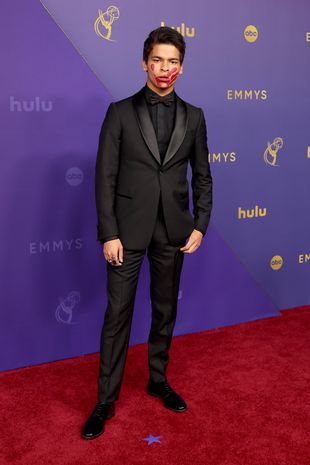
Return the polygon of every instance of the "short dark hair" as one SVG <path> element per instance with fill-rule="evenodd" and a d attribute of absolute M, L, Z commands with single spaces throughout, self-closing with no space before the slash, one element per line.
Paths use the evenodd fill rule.
<path fill-rule="evenodd" d="M 162 26 L 150 32 L 147 38 L 144 43 L 143 54 L 143 59 L 146 63 L 150 54 L 155 44 L 171 44 L 175 46 L 179 50 L 180 54 L 180 61 L 182 65 L 184 58 L 185 54 L 186 44 L 182 35 L 176 30 L 170 27 Z"/>

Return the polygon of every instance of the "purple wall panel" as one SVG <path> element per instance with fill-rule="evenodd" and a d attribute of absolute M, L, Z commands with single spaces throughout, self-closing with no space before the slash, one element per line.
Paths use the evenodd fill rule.
<path fill-rule="evenodd" d="M 99 351 L 99 339 L 106 303 L 106 271 L 101 248 L 96 239 L 96 218 L 94 192 L 94 170 L 99 130 L 109 102 L 132 94 L 146 82 L 141 66 L 142 44 L 148 32 L 164 22 L 169 26 L 183 26 L 193 37 L 186 36 L 187 48 L 183 75 L 175 86 L 178 95 L 204 109 L 208 126 L 211 169 L 214 180 L 214 207 L 210 226 L 199 252 L 185 257 L 179 296 L 179 309 L 175 335 L 276 315 L 280 309 L 309 303 L 309 181 L 309 88 L 308 84 L 310 43 L 305 40 L 310 9 L 306 1 L 296 4 L 291 0 L 282 1 L 281 12 L 275 2 L 237 1 L 198 2 L 190 10 L 186 2 L 160 1 L 153 5 L 140 1 L 116 3 L 121 16 L 111 25 L 111 42 L 96 34 L 93 27 L 99 8 L 106 11 L 110 4 L 99 1 L 55 0 L 20 2 L 13 0 L 3 6 L 5 20 L 0 28 L 3 76 L 1 90 L 1 184 L 1 303 L 2 321 L 0 336 L 2 346 L 0 368 L 5 370 Z M 131 344 L 146 341 L 150 323 L 150 312 L 148 264 L 146 257 L 141 272 L 131 335 Z M 279 166 L 272 166 L 264 161 L 264 151 L 278 136 L 284 143 L 276 154 Z M 260 98 L 227 99 L 227 90 L 258 90 Z M 243 38 L 244 27 L 254 24 L 260 33 L 256 42 L 250 43 Z M 264 217 L 237 218 L 256 206 L 267 213 Z M 282 256 L 283 266 L 277 271 L 269 265 L 274 255 Z M 26 26 L 21 36 L 16 10 Z M 108 31 L 99 26 L 100 31 L 104 36 Z M 263 89 L 268 98 L 261 98 Z"/>

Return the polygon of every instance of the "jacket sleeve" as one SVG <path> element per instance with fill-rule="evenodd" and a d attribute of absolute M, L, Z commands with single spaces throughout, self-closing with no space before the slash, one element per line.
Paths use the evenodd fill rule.
<path fill-rule="evenodd" d="M 108 241 L 115 239 L 117 239 L 120 237 L 117 235 L 113 235 L 115 236 L 109 236 L 102 239 L 98 239 L 101 244 L 103 244 Z"/>
<path fill-rule="evenodd" d="M 209 152 L 207 144 L 207 132 L 204 114 L 202 109 L 200 109 L 200 117 L 195 137 L 195 141 L 193 149 L 191 153 L 190 161 L 192 172 L 191 186 L 193 193 L 193 211 L 195 224 L 194 228 L 200 230 L 205 235 L 210 219 L 212 207 L 212 179 L 208 157 Z"/>
<path fill-rule="evenodd" d="M 102 244 L 106 237 L 115 236 L 119 234 L 117 221 L 114 210 L 115 198 L 115 191 L 119 167 L 119 155 L 121 135 L 121 124 L 117 112 L 115 103 L 112 102 L 108 108 L 100 131 L 98 148 L 95 171 L 95 192 L 97 215 L 98 220 L 97 227 L 97 240 Z"/>

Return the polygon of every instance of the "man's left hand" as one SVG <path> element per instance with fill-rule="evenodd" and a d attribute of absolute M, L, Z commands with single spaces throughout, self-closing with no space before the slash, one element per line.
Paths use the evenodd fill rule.
<path fill-rule="evenodd" d="M 198 249 L 201 243 L 203 236 L 203 234 L 199 231 L 195 229 L 194 229 L 190 236 L 186 245 L 179 249 L 185 253 L 192 253 Z"/>

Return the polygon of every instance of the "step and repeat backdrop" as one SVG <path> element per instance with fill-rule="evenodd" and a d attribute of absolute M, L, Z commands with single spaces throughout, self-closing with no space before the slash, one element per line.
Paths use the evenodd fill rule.
<path fill-rule="evenodd" d="M 1 369 L 5 370 L 97 352 L 106 304 L 106 263 L 97 237 L 94 183 L 95 165 L 99 131 L 109 103 L 133 94 L 145 84 L 145 73 L 142 68 L 143 43 L 149 32 L 162 24 L 177 29 L 185 38 L 187 45 L 183 73 L 176 85 L 177 95 L 204 109 L 208 132 L 209 157 L 214 183 L 214 205 L 210 226 L 199 250 L 185 257 L 178 302 L 178 314 L 175 335 L 204 330 L 279 315 L 280 310 L 309 303 L 310 253 L 309 187 L 310 151 L 310 4 L 307 0 L 261 1 L 249 0 L 141 1 L 69 0 L 6 0 L 2 5 L 0 36 L 1 58 L 0 125 L 1 255 L 1 343 Z M 145 256 L 138 287 L 130 344 L 147 341 L 151 315 L 148 264 Z"/>

